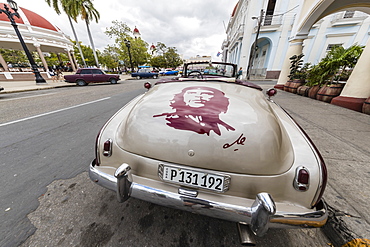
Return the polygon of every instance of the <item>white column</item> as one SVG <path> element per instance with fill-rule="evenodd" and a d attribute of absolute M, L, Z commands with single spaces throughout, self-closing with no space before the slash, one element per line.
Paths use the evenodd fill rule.
<path fill-rule="evenodd" d="M 349 78 L 340 96 L 359 98 L 366 98 L 370 97 L 370 42 L 369 38 L 368 41 L 360 57 Z"/>
<path fill-rule="evenodd" d="M 34 43 L 34 45 L 36 48 L 42 62 L 44 67 L 46 73 L 48 70 L 48 66 L 44 56 L 41 50 L 40 45 L 39 43 Z"/>
<path fill-rule="evenodd" d="M 368 97 L 370 97 L 370 61 L 370 39 L 369 39 L 353 71 L 341 93 L 340 96 L 333 98 L 330 104 L 333 104 L 360 112 L 362 111 L 363 104 Z"/>
<path fill-rule="evenodd" d="M 302 53 L 303 47 L 303 39 L 295 39 L 290 41 L 289 45 L 285 58 L 284 63 L 281 70 L 277 84 L 278 85 L 275 85 L 276 88 L 280 88 L 284 86 L 284 84 L 288 81 L 288 77 L 290 70 L 290 59 L 288 59 L 294 55 L 298 55 Z"/>
<path fill-rule="evenodd" d="M 66 50 L 72 67 L 73 72 L 74 71 L 75 72 L 76 71 L 75 62 L 73 58 L 70 50 L 68 49 L 64 49 Z"/>
<path fill-rule="evenodd" d="M 1 54 L 0 55 L 0 62 L 2 65 L 5 71 L 8 72 L 9 70 L 9 68 L 6 62 Z"/>

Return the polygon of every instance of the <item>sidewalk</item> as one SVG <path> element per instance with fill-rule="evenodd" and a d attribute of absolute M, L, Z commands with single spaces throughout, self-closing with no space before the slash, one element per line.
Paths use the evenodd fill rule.
<path fill-rule="evenodd" d="M 279 90 L 277 94 L 272 99 L 286 110 L 306 132 L 315 144 L 324 158 L 328 172 L 328 181 L 324 195 L 325 200 L 329 206 L 330 212 L 330 218 L 323 230 L 334 246 L 352 247 L 359 246 L 370 246 L 370 142 L 370 115 L 368 115 L 320 101 Z M 260 82 L 254 81 L 266 90 L 276 84 L 273 82 Z"/>
<path fill-rule="evenodd" d="M 69 87 L 76 86 L 76 84 L 74 83 L 60 82 L 61 81 L 54 82 L 50 79 L 45 78 L 47 79 L 45 79 L 47 83 L 36 84 L 35 80 L 31 81 L 0 81 L 0 87 L 4 88 L 4 90 L 0 91 L 0 94 L 5 93 L 11 93 L 27 91 L 38 90 L 48 89 L 62 87 Z M 120 75 L 121 80 L 117 83 L 119 83 L 128 79 L 132 77 L 129 75 Z"/>
<path fill-rule="evenodd" d="M 368 115 L 330 104 L 283 91 L 278 90 L 278 94 L 272 99 L 287 111 L 307 133 L 320 151 L 326 163 L 328 174 L 328 182 L 324 197 L 329 206 L 331 217 L 323 229 L 333 245 L 349 247 L 361 246 L 357 243 L 368 241 L 364 246 L 370 246 L 370 199 L 370 115 Z M 0 82 L 0 87 L 6 88 L 0 93 L 7 93 L 70 86 L 76 86 L 72 83 L 58 82 L 54 83 L 49 80 L 46 85 L 36 85 L 35 81 Z M 273 87 L 276 82 L 272 81 L 253 81 L 265 89 Z M 130 75 L 121 75 L 121 82 L 130 78 Z"/>

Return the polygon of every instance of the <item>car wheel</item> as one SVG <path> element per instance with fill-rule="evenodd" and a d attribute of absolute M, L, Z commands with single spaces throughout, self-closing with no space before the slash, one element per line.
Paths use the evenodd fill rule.
<path fill-rule="evenodd" d="M 111 78 L 110 81 L 111 84 L 117 84 L 117 80 L 115 78 Z"/>
<path fill-rule="evenodd" d="M 139 80 L 141 79 L 141 76 L 136 76 L 136 79 Z"/>
<path fill-rule="evenodd" d="M 153 75 L 153 79 L 157 79 L 157 75 Z"/>
<path fill-rule="evenodd" d="M 177 74 L 179 73 L 174 73 L 175 76 L 179 75 Z"/>
<path fill-rule="evenodd" d="M 83 80 L 77 80 L 76 83 L 78 86 L 85 86 L 88 84 Z"/>

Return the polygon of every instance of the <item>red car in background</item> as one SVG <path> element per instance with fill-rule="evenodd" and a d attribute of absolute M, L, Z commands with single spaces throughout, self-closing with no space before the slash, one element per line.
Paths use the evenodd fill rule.
<path fill-rule="evenodd" d="M 120 80 L 120 76 L 117 74 L 109 74 L 103 73 L 105 72 L 100 69 L 96 68 L 82 68 L 77 70 L 77 72 L 73 75 L 66 75 L 64 76 L 65 82 L 74 83 L 75 83 L 80 86 L 84 86 L 88 84 L 88 83 L 103 82 L 110 82 L 111 84 L 115 84 Z"/>

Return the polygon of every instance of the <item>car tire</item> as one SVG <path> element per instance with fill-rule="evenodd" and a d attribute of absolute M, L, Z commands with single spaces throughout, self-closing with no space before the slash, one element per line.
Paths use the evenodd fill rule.
<path fill-rule="evenodd" d="M 85 81 L 80 79 L 81 80 L 77 80 L 76 83 L 78 86 L 86 86 L 87 84 Z"/>
<path fill-rule="evenodd" d="M 111 78 L 110 81 L 111 84 L 117 84 L 117 79 L 113 78 Z"/>
<path fill-rule="evenodd" d="M 141 76 L 136 76 L 136 79 L 139 80 L 141 79 Z"/>
<path fill-rule="evenodd" d="M 175 76 L 179 75 L 177 74 L 179 73 L 174 73 Z"/>
<path fill-rule="evenodd" d="M 158 76 L 157 75 L 153 75 L 153 79 L 157 79 Z"/>

